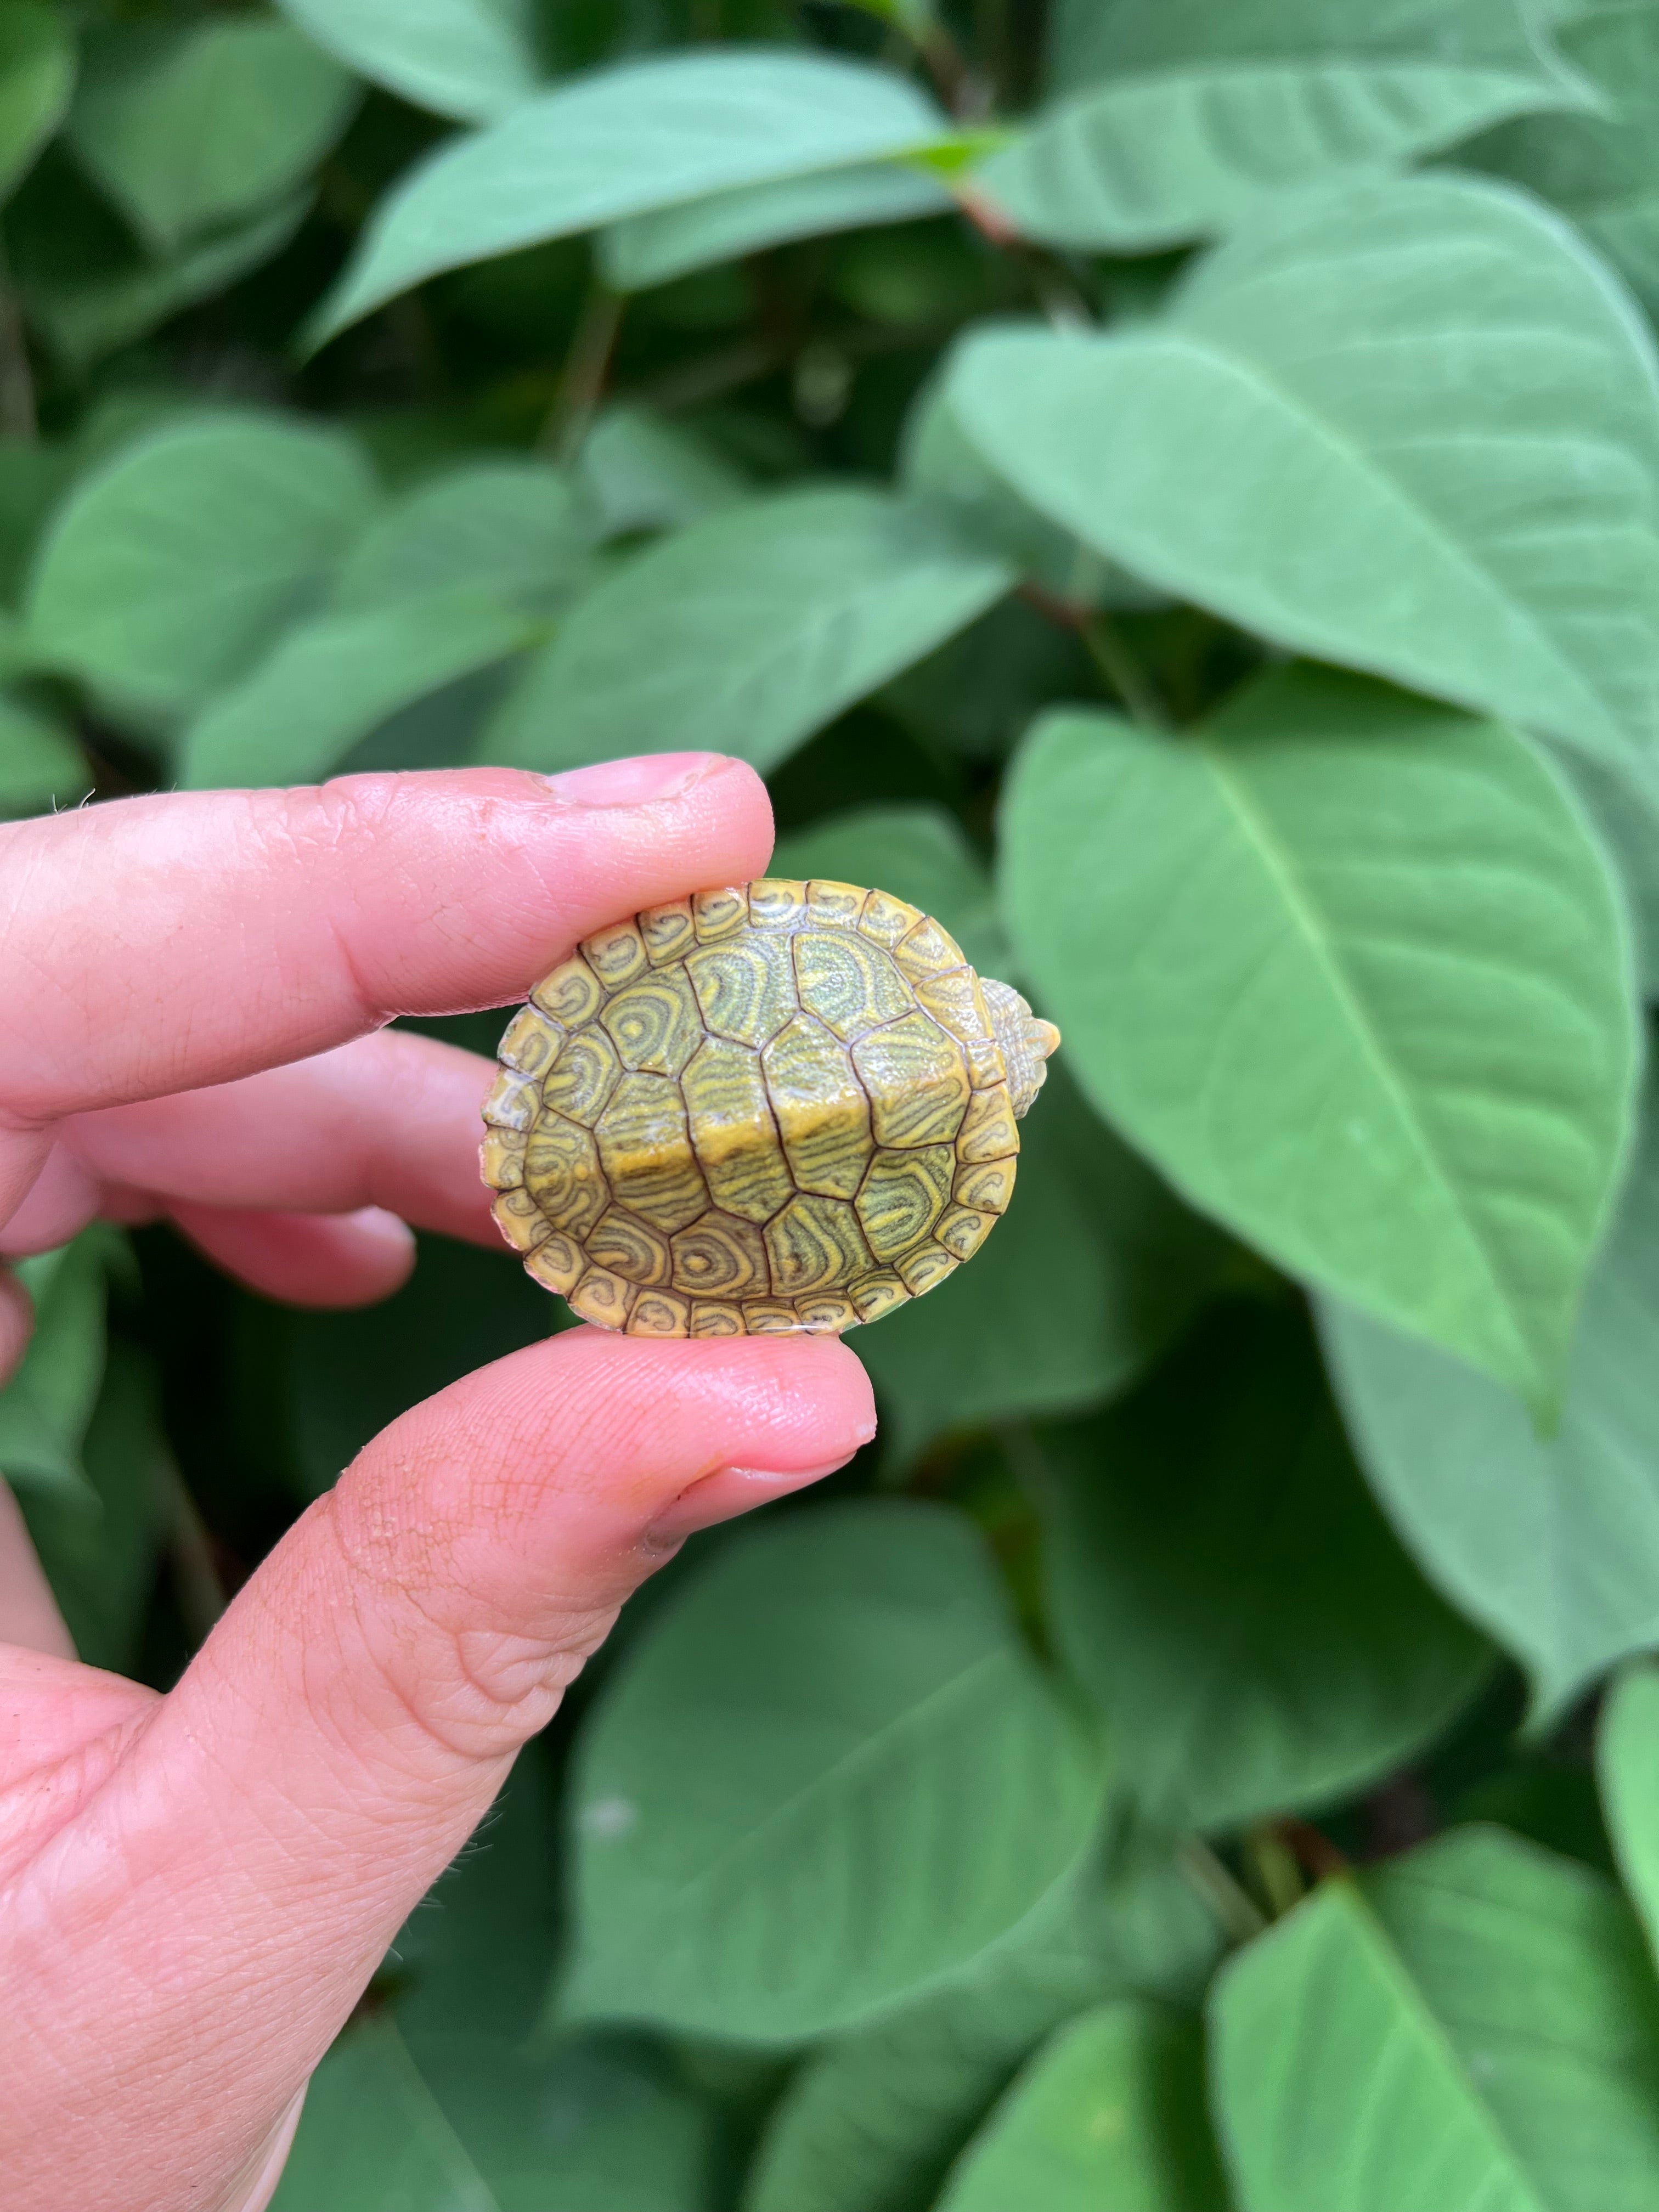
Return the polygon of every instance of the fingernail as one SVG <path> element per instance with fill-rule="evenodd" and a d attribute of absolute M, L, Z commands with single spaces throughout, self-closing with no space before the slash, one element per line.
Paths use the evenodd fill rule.
<path fill-rule="evenodd" d="M 726 762 L 726 756 L 708 752 L 668 752 L 604 762 L 550 775 L 544 780 L 560 799 L 587 809 L 638 805 L 677 796 Z"/>
<path fill-rule="evenodd" d="M 791 1472 L 729 1468 L 700 1479 L 682 1493 L 648 1526 L 641 1540 L 651 1548 L 675 1543 L 688 1535 L 818 1481 L 848 1463 L 851 1453 L 811 1468 Z"/>

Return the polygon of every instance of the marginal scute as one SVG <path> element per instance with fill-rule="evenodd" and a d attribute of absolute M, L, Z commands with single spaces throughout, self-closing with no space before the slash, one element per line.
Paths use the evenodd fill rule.
<path fill-rule="evenodd" d="M 748 921 L 747 892 L 744 887 L 725 887 L 696 893 L 692 901 L 694 927 L 698 944 L 708 944 L 730 937 L 742 928 Z"/>
<path fill-rule="evenodd" d="M 867 896 L 859 926 L 862 933 L 892 951 L 908 933 L 926 918 L 918 908 L 881 891 L 872 890 Z"/>
<path fill-rule="evenodd" d="M 560 1231 L 553 1231 L 532 1251 L 525 1262 L 527 1272 L 545 1287 L 568 1297 L 588 1264 L 580 1247 L 574 1239 Z"/>
<path fill-rule="evenodd" d="M 801 1298 L 796 1302 L 796 1311 L 801 1330 L 807 1334 L 838 1335 L 858 1322 L 860 1316 L 851 1297 L 840 1292 L 828 1291 Z"/>
<path fill-rule="evenodd" d="M 735 1300 L 756 1291 L 763 1294 L 771 1288 L 765 1248 L 760 1231 L 753 1223 L 712 1210 L 672 1239 L 672 1282 L 677 1291 L 722 1300 Z"/>
<path fill-rule="evenodd" d="M 956 1168 L 955 1148 L 948 1145 L 877 1152 L 856 1200 L 856 1210 L 870 1249 L 878 1261 L 890 1261 L 927 1237 L 949 1200 Z"/>
<path fill-rule="evenodd" d="M 481 1177 L 485 1185 L 499 1191 L 523 1184 L 526 1139 L 526 1133 L 490 1129 L 482 1145 L 479 1156 Z"/>
<path fill-rule="evenodd" d="M 851 1200 L 860 1184 L 871 1152 L 871 1104 L 846 1049 L 815 1018 L 797 1014 L 761 1055 L 768 1091 L 793 1181 L 804 1191 Z"/>
<path fill-rule="evenodd" d="M 874 1138 L 878 1145 L 902 1146 L 953 1142 L 972 1095 L 965 1062 L 957 1041 L 920 1011 L 866 1035 L 851 1048 L 853 1061 L 872 1103 Z"/>
<path fill-rule="evenodd" d="M 695 1148 L 715 1206 L 753 1223 L 764 1223 L 789 1199 L 794 1187 L 781 1147 L 757 1054 L 747 1047 L 717 1038 L 703 1045 L 685 1070 L 681 1086 L 690 1116 Z"/>
<path fill-rule="evenodd" d="M 520 1186 L 499 1193 L 492 1201 L 491 1212 L 507 1243 L 522 1254 L 528 1254 L 552 1234 L 551 1226 L 529 1191 Z"/>
<path fill-rule="evenodd" d="M 662 967 L 680 960 L 696 943 L 691 900 L 687 899 L 642 911 L 636 918 L 652 967 Z"/>
<path fill-rule="evenodd" d="M 953 1204 L 941 1217 L 933 1230 L 933 1239 L 960 1261 L 964 1261 L 974 1255 L 1000 1218 L 995 1213 Z"/>
<path fill-rule="evenodd" d="M 779 1297 L 794 1298 L 805 1293 L 823 1291 L 871 1267 L 873 1257 L 861 1232 L 853 1207 L 842 1201 L 816 1194 L 799 1194 L 765 1228 L 764 1238 L 773 1291 Z"/>
<path fill-rule="evenodd" d="M 671 1279 L 672 1263 L 668 1238 L 635 1213 L 614 1206 L 607 1209 L 586 1239 L 586 1252 L 593 1263 L 639 1285 L 666 1285 Z"/>
<path fill-rule="evenodd" d="M 895 957 L 902 970 L 915 982 L 941 975 L 964 963 L 962 951 L 934 920 L 925 916 L 901 941 L 895 950 Z"/>
<path fill-rule="evenodd" d="M 618 991 L 602 1010 L 599 1019 L 614 1042 L 623 1066 L 632 1072 L 647 1072 L 678 1077 L 703 1040 L 698 1006 L 684 969 L 676 968 L 638 980 Z"/>
<path fill-rule="evenodd" d="M 801 1007 L 821 1019 L 843 1042 L 851 1042 L 871 1029 L 915 1010 L 916 1000 L 888 953 L 855 934 L 809 927 L 793 939 L 793 948 L 797 990 Z"/>
<path fill-rule="evenodd" d="M 1018 1127 L 1006 1085 L 975 1092 L 957 1139 L 957 1153 L 962 1162 L 972 1164 L 1006 1157 L 1019 1151 Z"/>
<path fill-rule="evenodd" d="M 590 1019 L 597 1012 L 605 994 L 597 976 L 578 952 L 557 966 L 536 986 L 530 995 L 533 1004 L 568 1030 Z"/>
<path fill-rule="evenodd" d="M 990 1019 L 980 994 L 977 978 L 971 969 L 964 965 L 917 982 L 915 994 L 921 1006 L 965 1047 L 991 1041 Z"/>
<path fill-rule="evenodd" d="M 659 1289 L 642 1289 L 635 1301 L 627 1322 L 628 1334 L 659 1338 L 684 1339 L 690 1335 L 690 1301 Z"/>
<path fill-rule="evenodd" d="M 1006 1209 L 1014 1185 L 1017 1160 L 1012 1157 L 977 1164 L 965 1164 L 958 1167 L 952 1194 L 957 1204 L 969 1209 L 1000 1214 Z"/>
<path fill-rule="evenodd" d="M 922 1296 L 955 1270 L 958 1263 L 953 1255 L 937 1243 L 928 1243 L 897 1262 L 897 1270 L 912 1296 Z"/>
<path fill-rule="evenodd" d="M 896 1271 L 884 1267 L 855 1279 L 848 1287 L 848 1292 L 861 1322 L 867 1323 L 908 1300 L 911 1295 Z"/>
<path fill-rule="evenodd" d="M 521 1008 L 506 1030 L 497 1048 L 497 1059 L 507 1067 L 531 1076 L 541 1075 L 556 1054 L 565 1033 L 562 1024 L 552 1021 L 532 1004 Z"/>
<path fill-rule="evenodd" d="M 649 965 L 641 932 L 634 920 L 610 926 L 585 939 L 579 949 L 606 991 L 614 992 L 643 975 Z"/>
<path fill-rule="evenodd" d="M 988 1036 L 963 1042 L 964 1054 L 969 1066 L 971 1085 L 975 1091 L 1005 1082 L 1006 1079 L 1006 1065 L 1000 1048 L 993 1037 Z"/>
<path fill-rule="evenodd" d="M 805 884 L 809 921 L 812 926 L 825 925 L 847 928 L 857 927 L 867 895 L 863 888 L 832 879 L 812 879 Z"/>
<path fill-rule="evenodd" d="M 743 1310 L 735 1304 L 693 1300 L 690 1310 L 690 1334 L 694 1337 L 724 1338 L 740 1336 L 745 1334 Z"/>
<path fill-rule="evenodd" d="M 610 1197 L 592 1135 L 585 1128 L 555 1112 L 544 1110 L 532 1130 L 525 1157 L 523 1181 L 552 1224 L 580 1239 L 586 1237 L 605 1208 Z"/>
<path fill-rule="evenodd" d="M 534 1079 L 505 1069 L 496 1079 L 481 1109 L 483 1121 L 491 1127 L 527 1132 L 540 1105 L 540 1086 Z"/>
<path fill-rule="evenodd" d="M 801 1333 L 799 1320 L 792 1304 L 780 1301 L 751 1300 L 744 1303 L 743 1315 L 748 1334 L 758 1336 L 793 1334 Z"/>
<path fill-rule="evenodd" d="M 685 1226 L 708 1209 L 708 1194 L 690 1143 L 684 1103 L 678 1084 L 665 1077 L 638 1073 L 623 1077 L 596 1130 L 600 1157 L 617 1203 L 668 1232 Z"/>
<path fill-rule="evenodd" d="M 750 919 L 756 927 L 768 930 L 795 928 L 805 919 L 807 908 L 805 884 L 797 879 L 761 878 L 749 885 Z"/>
<path fill-rule="evenodd" d="M 602 1268 L 589 1264 L 568 1297 L 573 1310 L 586 1321 L 613 1329 L 624 1329 L 635 1300 L 639 1294 L 633 1285 Z"/>
<path fill-rule="evenodd" d="M 570 1034 L 541 1085 L 544 1106 L 590 1129 L 596 1124 L 623 1073 L 621 1061 L 610 1036 L 601 1026 L 591 1024 Z"/>
<path fill-rule="evenodd" d="M 750 933 L 731 943 L 702 948 L 688 957 L 685 965 L 705 1027 L 712 1035 L 757 1048 L 769 1042 L 798 1009 L 790 944 L 786 938 L 766 938 Z"/>

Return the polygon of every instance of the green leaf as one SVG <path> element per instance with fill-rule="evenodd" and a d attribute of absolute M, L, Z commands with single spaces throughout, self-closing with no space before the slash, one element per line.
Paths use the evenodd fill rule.
<path fill-rule="evenodd" d="M 92 41 L 66 127 L 67 140 L 82 165 L 156 252 L 173 252 L 215 227 L 248 217 L 294 193 L 342 132 L 359 97 L 356 82 L 331 59 L 282 21 L 245 16 L 121 27 Z"/>
<path fill-rule="evenodd" d="M 1647 1000 L 1659 1000 L 1659 777 L 1649 783 L 1619 776 L 1583 756 L 1568 755 L 1560 763 L 1577 798 L 1604 843 L 1626 894 L 1633 937 L 1638 987 Z"/>
<path fill-rule="evenodd" d="M 614 2038 L 568 2040 L 545 2052 L 524 2050 L 501 2037 L 410 2037 L 411 2053 L 422 2077 L 489 2188 L 500 2212 L 713 2212 L 716 2170 L 715 2113 L 674 2084 L 649 2050 Z"/>
<path fill-rule="evenodd" d="M 381 204 L 346 272 L 310 325 L 310 343 L 319 344 L 389 299 L 441 271 L 723 191 L 916 151 L 950 136 L 946 121 L 926 98 L 896 75 L 856 64 L 801 52 L 760 49 L 662 56 L 604 70 L 528 100 L 489 128 L 439 149 Z"/>
<path fill-rule="evenodd" d="M 1659 641 L 1659 387 L 1651 340 L 1624 293 L 1566 225 L 1533 202 L 1488 181 L 1440 176 L 1322 194 L 1265 219 L 1203 262 L 1160 319 L 1114 338 L 995 333 L 968 343 L 949 381 L 950 403 L 967 435 L 1030 503 L 1137 574 L 1292 648 L 1379 672 L 1612 758 L 1653 755 Z"/>
<path fill-rule="evenodd" d="M 55 7 L 33 4 L 33 0 L 10 0 L 0 19 L 0 199 L 11 191 L 57 128 L 69 106 L 77 66 L 75 45 Z"/>
<path fill-rule="evenodd" d="M 353 745 L 394 713 L 459 678 L 502 659 L 545 633 L 542 619 L 479 589 L 447 587 L 361 613 L 328 614 L 293 629 L 239 685 L 215 698 L 189 727 L 179 757 L 180 779 L 189 788 L 271 786 L 314 781 L 333 770 Z"/>
<path fill-rule="evenodd" d="M 1659 1116 L 1650 1089 L 1642 1140 L 1611 1236 L 1589 1279 L 1559 1428 L 1540 1438 L 1514 1395 L 1458 1361 L 1329 1301 L 1321 1314 L 1325 1348 L 1352 1437 L 1379 1499 L 1425 1574 L 1522 1662 L 1533 1681 L 1534 1726 L 1555 1721 L 1607 1665 L 1659 1640 L 1659 1404 L 1651 1384 L 1659 1370 Z"/>
<path fill-rule="evenodd" d="M 376 489 L 356 446 L 337 433 L 251 414 L 199 417 L 167 427 L 127 447 L 82 479 L 54 520 L 37 554 L 26 608 L 34 645 L 43 657 L 86 678 L 114 700 L 164 716 L 187 714 L 251 665 L 296 615 L 320 598 L 331 570 L 372 515 Z"/>
<path fill-rule="evenodd" d="M 1364 1877 L 1328 1884 L 1224 1969 L 1213 2001 L 1212 2095 L 1245 2212 L 1635 2212 L 1659 2197 L 1659 2003 L 1629 1910 L 1601 1877 L 1492 1831 L 1463 1829 Z"/>
<path fill-rule="evenodd" d="M 76 1487 L 27 1484 L 18 1492 L 24 1519 L 79 1656 L 86 1664 L 118 1672 L 137 1671 L 165 1530 L 179 1493 L 179 1477 L 162 1423 L 159 1381 L 144 1356 L 117 1338 L 103 1360 L 100 1328 L 100 1386 L 76 1456 L 83 1477 Z"/>
<path fill-rule="evenodd" d="M 1205 733 L 1178 741 L 1140 733 L 1104 715 L 1056 714 L 1038 726 L 1017 766 L 1005 812 L 1005 898 L 1018 946 L 1065 1035 L 1071 1065 L 1091 1099 L 1194 1201 L 1232 1224 L 1289 1271 L 1460 1355 L 1522 1392 L 1545 1417 L 1558 1405 L 1584 1279 L 1624 1162 L 1638 1062 L 1624 920 L 1602 860 L 1549 766 L 1510 731 L 1326 672 L 1292 666 L 1240 693 Z"/>
<path fill-rule="evenodd" d="M 0 819 L 46 811 L 60 805 L 73 805 L 88 792 L 92 781 L 81 747 L 58 725 L 16 701 L 0 693 Z"/>
<path fill-rule="evenodd" d="M 1097 2008 L 1060 2030 L 1027 2067 L 960 2160 L 939 2202 L 939 2212 L 1025 2212 L 1039 2203 L 1045 2212 L 1096 2212 L 1109 2203 L 1115 2212 L 1226 2212 L 1227 2196 L 1206 2118 L 1202 2039 L 1196 2022 L 1145 2004 L 1121 2002 Z"/>
<path fill-rule="evenodd" d="M 1103 1883 L 1094 1869 L 949 1984 L 866 2028 L 828 2044 L 799 2069 L 771 2114 L 747 2183 L 743 2212 L 910 2212 L 933 2203 L 949 2166 L 991 2101 L 1005 2089 L 1016 2069 L 1050 2030 L 1106 1996 L 1140 1989 L 1189 1997 L 1206 1979 L 1217 1948 L 1214 1926 L 1167 1855 L 1134 1845 Z"/>
<path fill-rule="evenodd" d="M 446 588 L 470 587 L 544 611 L 556 607 L 592 580 L 594 562 L 589 537 L 570 487 L 554 468 L 529 461 L 491 460 L 465 465 L 427 480 L 391 507 L 369 529 L 343 564 L 333 600 L 340 611 L 356 613 L 392 606 Z"/>
<path fill-rule="evenodd" d="M 1659 129 L 1659 8 L 1631 5 L 1594 9 L 1563 26 L 1558 35 L 1561 49 L 1604 99 L 1600 115 L 1537 115 L 1504 125 L 1459 149 L 1459 165 L 1511 179 L 1559 207 L 1613 262 L 1651 313 L 1659 308 L 1659 165 L 1654 159 L 1655 132 Z"/>
<path fill-rule="evenodd" d="M 735 258 L 780 243 L 835 232 L 896 223 L 951 211 L 957 202 L 934 173 L 899 163 L 872 163 L 732 190 L 627 220 L 602 233 L 599 246 L 599 265 L 609 285 L 621 293 L 641 290 L 708 265 Z"/>
<path fill-rule="evenodd" d="M 308 191 L 244 224 L 214 234 L 166 259 L 134 262 L 115 273 L 43 283 L 37 276 L 25 288 L 29 319 L 63 361 L 79 371 L 138 338 L 185 308 L 213 295 L 276 256 L 290 242 L 312 206 Z"/>
<path fill-rule="evenodd" d="M 1358 9 L 1348 0 L 1233 0 L 1223 11 L 1188 0 L 1110 0 L 1089 12 L 1085 62 L 1031 128 L 975 171 L 974 185 L 1022 233 L 1070 247 L 1131 252 L 1173 245 L 1236 229 L 1264 198 L 1406 163 L 1510 116 L 1590 104 L 1585 93 L 1546 49 L 1515 0 L 1392 0 Z"/>
<path fill-rule="evenodd" d="M 865 807 L 834 817 L 781 839 L 772 859 L 775 872 L 804 879 L 820 877 L 881 889 L 916 906 L 941 922 L 981 976 L 1008 976 L 1012 959 L 986 870 L 955 818 L 941 808 L 924 805 Z"/>
<path fill-rule="evenodd" d="M 729 462 L 686 427 L 639 407 L 620 404 L 605 409 L 585 439 L 573 471 L 580 509 L 596 538 L 605 539 L 640 532 L 678 529 L 749 497 L 752 486 Z"/>
<path fill-rule="evenodd" d="M 19 1487 L 36 1487 L 91 1502 L 81 1451 L 103 1378 L 106 1354 L 106 1279 L 112 1232 L 95 1227 L 56 1251 L 16 1263 L 15 1271 L 35 1304 L 35 1326 L 22 1362 L 0 1393 L 0 1471 Z"/>
<path fill-rule="evenodd" d="M 938 1436 L 1020 1418 L 1076 1413 L 1099 1404 L 1130 1382 L 1177 1331 L 1212 1285 L 1227 1253 L 1225 1240 L 1179 1203 L 1164 1183 L 1083 1103 L 1062 1063 L 1051 1065 L 1042 1097 L 1022 1126 L 1020 1166 L 1013 1204 L 970 1267 L 852 1340 L 879 1394 L 886 1443 L 900 1465 L 910 1463 Z"/>
<path fill-rule="evenodd" d="M 1395 1541 L 1350 1457 L 1304 1320 L 1294 1310 L 1243 1304 L 1218 1309 L 1133 1396 L 1087 1425 L 1042 1432 L 1044 1553 L 1054 1644 L 1105 1716 L 1118 1772 L 1149 1819 L 1171 1827 L 1222 1830 L 1330 1802 L 1385 1772 L 1436 1736 L 1476 1689 L 1491 1663 L 1485 1643 L 1434 1595 Z"/>
<path fill-rule="evenodd" d="M 1602 1708 L 1597 1732 L 1596 1757 L 1601 1803 L 1620 1871 L 1644 1929 L 1650 1953 L 1659 1961 L 1659 1668 L 1645 1664 L 1630 1666 L 1621 1674 Z"/>
<path fill-rule="evenodd" d="M 714 514 L 643 552 L 578 602 L 486 735 L 483 757 L 544 769 L 670 748 L 724 750 L 769 771 L 817 728 L 971 621 L 1012 586 L 1012 573 L 932 515 L 879 492 L 850 489 L 793 492 Z"/>
<path fill-rule="evenodd" d="M 1024 1648 L 992 1566 L 967 1522 L 940 1509 L 894 1501 L 819 1508 L 733 1540 L 647 1626 L 606 1687 L 580 1743 L 574 1785 L 576 1945 L 561 2006 L 565 2016 L 633 2019 L 750 2042 L 790 2043 L 853 2026 L 958 1968 L 1029 1914 L 1076 1863 L 1092 1834 L 1101 1785 L 1097 1757 Z"/>
<path fill-rule="evenodd" d="M 1001 600 L 980 620 L 884 688 L 879 704 L 934 754 L 940 749 L 974 762 L 1003 763 L 1037 713 L 1055 700 L 1093 696 L 1098 687 L 1098 672 L 1078 632 L 1041 614 L 1027 598 L 1017 596 Z"/>
<path fill-rule="evenodd" d="M 503 2212 L 421 2078 L 396 2028 L 386 2019 L 371 2018 L 346 2030 L 311 2081 L 295 2145 L 271 2205 L 271 2212 Z"/>
<path fill-rule="evenodd" d="M 523 0 L 277 0 L 278 6 L 313 40 L 362 76 L 434 112 L 464 120 L 485 121 L 502 113 L 538 89 L 542 76 L 535 50 L 532 18 Z"/>

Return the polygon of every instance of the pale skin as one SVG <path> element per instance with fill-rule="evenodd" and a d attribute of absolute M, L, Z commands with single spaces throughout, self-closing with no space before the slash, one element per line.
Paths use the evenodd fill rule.
<path fill-rule="evenodd" d="M 264 1560 L 169 1696 L 79 1664 L 4 1485 L 0 1483 L 0 2163 L 9 2212 L 258 2212 L 275 2189 L 305 2085 L 407 1913 L 458 1850 L 629 1595 L 690 1534 L 842 1465 L 875 1429 L 864 1370 L 836 1341 L 645 1342 L 578 1329 L 501 1360 L 409 1411 L 374 1442 Z M 314 1306 L 363 1304 L 394 1290 L 413 1262 L 410 1224 L 486 1244 L 499 1242 L 477 1176 L 477 1110 L 492 1070 L 471 1054 L 383 1026 L 390 1018 L 513 1002 L 585 933 L 638 908 L 765 872 L 773 833 L 764 789 L 747 768 L 716 757 L 680 754 L 549 780 L 496 769 L 346 780 L 311 792 L 160 796 L 0 829 L 0 1258 L 52 1248 L 97 1216 L 128 1223 L 167 1217 L 228 1272 L 269 1295 Z M 0 1377 L 21 1358 L 31 1322 L 27 1297 L 0 1266 Z"/>

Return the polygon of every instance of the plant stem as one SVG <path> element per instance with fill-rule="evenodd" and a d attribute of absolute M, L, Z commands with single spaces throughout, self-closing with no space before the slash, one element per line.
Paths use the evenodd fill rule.
<path fill-rule="evenodd" d="M 1251 1867 L 1273 1917 L 1280 1917 L 1299 1902 L 1304 1893 L 1304 1886 L 1295 1854 L 1279 1829 L 1273 1823 L 1266 1823 L 1251 1831 L 1246 1848 Z"/>
<path fill-rule="evenodd" d="M 571 459 L 580 446 L 603 395 L 627 300 L 595 279 L 583 304 L 564 363 L 559 386 L 537 441 L 537 450 L 551 455 L 562 464 Z"/>
<path fill-rule="evenodd" d="M 1079 623 L 1079 632 L 1096 664 L 1133 720 L 1148 728 L 1167 730 L 1171 721 L 1162 701 L 1109 616 L 1098 610 Z"/>
<path fill-rule="evenodd" d="M 1212 1913 L 1223 1930 L 1236 1942 L 1246 1942 L 1261 1933 L 1268 1924 L 1266 1917 L 1217 1856 L 1200 1838 L 1190 1838 L 1180 1847 L 1176 1858 L 1182 1875 Z"/>
<path fill-rule="evenodd" d="M 22 317 L 3 247 L 0 244 L 0 435 L 32 444 L 39 435 L 34 387 Z"/>

